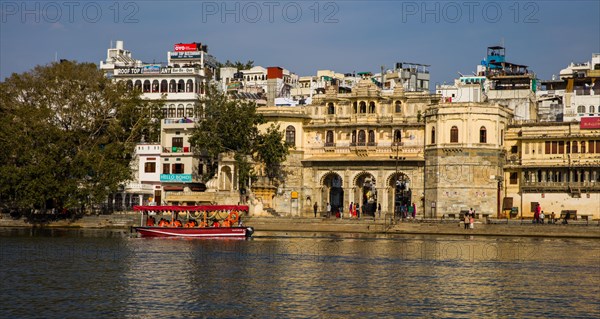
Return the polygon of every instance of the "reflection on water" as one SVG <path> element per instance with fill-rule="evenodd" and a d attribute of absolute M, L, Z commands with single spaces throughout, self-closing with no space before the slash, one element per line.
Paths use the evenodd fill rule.
<path fill-rule="evenodd" d="M 234 318 L 251 317 L 297 317 L 306 318 L 393 317 L 406 316 L 447 318 L 466 317 L 504 318 L 511 317 L 597 318 L 600 314 L 600 242 L 596 240 L 439 236 L 387 236 L 299 234 L 264 234 L 251 240 L 194 240 L 129 238 L 124 232 L 90 231 L 50 231 L 39 233 L 0 229 L 1 291 L 3 304 L 0 308 L 0 318 L 11 318 L 68 316 L 77 318 L 122 317 L 138 318 L 159 317 L 191 318 L 198 317 Z"/>

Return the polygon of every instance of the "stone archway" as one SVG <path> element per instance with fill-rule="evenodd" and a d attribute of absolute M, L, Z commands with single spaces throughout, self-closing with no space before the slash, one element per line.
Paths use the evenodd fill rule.
<path fill-rule="evenodd" d="M 376 180 L 374 176 L 370 173 L 366 172 L 362 172 L 355 177 L 354 184 L 354 191 L 355 189 L 354 198 L 359 205 L 360 203 L 361 211 L 361 216 L 375 216 L 375 212 L 377 211 L 378 200 L 377 197 Z"/>
<path fill-rule="evenodd" d="M 410 178 L 406 174 L 401 172 L 393 173 L 388 180 L 387 186 L 388 190 L 389 206 L 387 207 L 393 208 L 394 216 L 399 218 L 403 207 L 407 209 L 412 205 L 412 189 L 410 184 Z"/>
<path fill-rule="evenodd" d="M 334 172 L 330 172 L 323 177 L 321 182 L 322 188 L 322 192 L 321 196 L 322 200 L 321 207 L 325 210 L 327 206 L 328 202 L 331 206 L 332 213 L 338 212 L 339 210 L 343 208 L 344 198 L 344 192 L 342 186 L 342 180 L 341 176 Z"/>

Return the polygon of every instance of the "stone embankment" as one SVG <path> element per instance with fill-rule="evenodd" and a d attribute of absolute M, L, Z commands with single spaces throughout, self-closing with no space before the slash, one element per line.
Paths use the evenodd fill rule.
<path fill-rule="evenodd" d="M 278 217 L 244 217 L 244 224 L 255 228 L 257 236 L 271 232 L 315 232 L 348 233 L 395 234 L 420 234 L 453 235 L 500 236 L 535 237 L 567 237 L 600 239 L 600 221 L 570 221 L 568 225 L 558 224 L 532 224 L 530 220 L 503 220 L 491 219 L 487 222 L 476 221 L 473 229 L 464 229 L 463 224 L 456 220 L 410 220 L 393 223 L 386 219 L 373 220 L 369 219 L 302 218 Z M 0 227 L 30 227 L 118 229 L 129 228 L 140 224 L 140 215 L 136 213 L 121 213 L 109 215 L 97 215 L 85 216 L 80 219 L 30 223 L 23 219 L 13 219 L 5 215 L 0 218 Z"/>

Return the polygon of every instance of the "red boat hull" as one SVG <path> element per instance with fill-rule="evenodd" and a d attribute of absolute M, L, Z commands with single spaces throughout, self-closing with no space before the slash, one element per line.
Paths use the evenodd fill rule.
<path fill-rule="evenodd" d="M 172 237 L 195 238 L 243 238 L 250 237 L 254 231 L 252 227 L 217 227 L 195 228 L 160 227 L 133 227 L 143 237 Z"/>

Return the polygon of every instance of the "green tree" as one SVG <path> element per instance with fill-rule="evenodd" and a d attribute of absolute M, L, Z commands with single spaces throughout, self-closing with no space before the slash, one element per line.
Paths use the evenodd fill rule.
<path fill-rule="evenodd" d="M 246 70 L 251 68 L 254 67 L 254 61 L 250 60 L 249 60 L 245 63 L 244 63 L 240 61 L 230 62 L 232 61 L 228 60 L 224 63 L 218 63 L 218 67 L 234 67 L 238 69 L 239 70 Z"/>
<path fill-rule="evenodd" d="M 255 156 L 256 160 L 264 164 L 266 176 L 275 183 L 283 182 L 285 179 L 285 174 L 282 168 L 281 164 L 285 161 L 290 149 L 291 145 L 284 141 L 284 133 L 280 130 L 280 126 L 272 123 L 265 133 L 261 134 L 258 138 Z"/>
<path fill-rule="evenodd" d="M 87 204 L 101 203 L 124 182 L 131 178 L 130 162 L 135 145 L 145 133 L 148 141 L 158 136 L 159 124 L 156 120 L 160 104 L 141 100 L 139 91 L 129 90 L 124 84 L 111 81 L 94 64 L 63 61 L 45 66 L 38 66 L 29 72 L 13 75 L 0 84 L 0 201 L 6 205 L 20 208 L 45 207 L 49 204 L 60 207 L 81 207 Z"/>
<path fill-rule="evenodd" d="M 274 177 L 280 177 L 280 165 L 285 159 L 288 152 L 288 145 L 282 142 L 283 135 L 274 127 L 269 128 L 266 133 L 261 134 L 257 126 L 265 122 L 263 117 L 256 112 L 256 106 L 254 102 L 235 99 L 228 97 L 217 90 L 214 86 L 210 86 L 205 97 L 200 100 L 204 108 L 199 108 L 196 117 L 200 119 L 189 140 L 199 156 L 205 158 L 208 162 L 206 174 L 202 175 L 203 181 L 207 181 L 215 176 L 220 153 L 233 153 L 238 173 L 239 190 L 244 189 L 253 174 L 251 159 L 255 159 L 269 168 L 268 172 Z"/>

